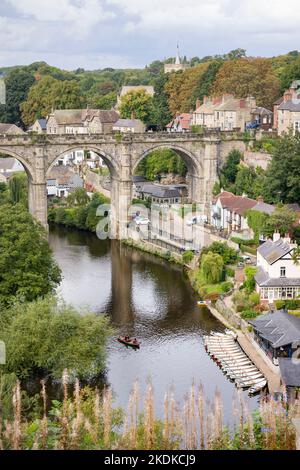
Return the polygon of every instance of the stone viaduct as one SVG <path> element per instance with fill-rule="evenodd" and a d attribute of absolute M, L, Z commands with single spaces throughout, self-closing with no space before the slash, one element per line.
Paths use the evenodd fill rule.
<path fill-rule="evenodd" d="M 22 163 L 27 173 L 29 182 L 29 211 L 47 228 L 47 201 L 46 182 L 50 171 L 58 158 L 76 149 L 90 150 L 101 156 L 109 168 L 111 176 L 111 203 L 115 214 L 111 223 L 111 233 L 116 238 L 121 238 L 125 236 L 128 219 L 128 211 L 132 198 L 132 177 L 140 161 L 155 149 L 162 148 L 172 149 L 181 156 L 187 165 L 188 171 L 187 179 L 191 201 L 199 203 L 204 212 L 208 214 L 214 184 L 218 179 L 218 170 L 229 151 L 234 148 L 245 151 L 245 143 L 238 134 L 222 133 L 212 133 L 202 136 L 195 134 L 144 133 L 146 134 L 100 134 L 28 135 L 0 135 L 0 154 L 14 157 Z"/>

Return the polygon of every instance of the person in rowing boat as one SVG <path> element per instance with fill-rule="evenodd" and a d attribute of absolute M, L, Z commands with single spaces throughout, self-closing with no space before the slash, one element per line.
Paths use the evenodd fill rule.
<path fill-rule="evenodd" d="M 132 342 L 132 344 L 133 344 L 137 345 L 138 343 L 137 339 L 135 337 Z"/>

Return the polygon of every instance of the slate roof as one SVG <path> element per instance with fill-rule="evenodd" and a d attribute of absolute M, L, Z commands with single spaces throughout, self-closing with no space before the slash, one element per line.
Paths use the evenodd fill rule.
<path fill-rule="evenodd" d="M 280 310 L 273 313 L 262 315 L 255 319 L 249 321 L 262 337 L 271 343 L 272 347 L 276 348 L 291 344 L 292 343 L 300 341 L 300 318 L 294 315 L 288 314 L 285 310 Z"/>
<path fill-rule="evenodd" d="M 10 133 L 11 134 L 20 133 L 24 133 L 23 130 L 14 124 L 8 123 L 0 123 L 0 134 Z"/>
<path fill-rule="evenodd" d="M 171 185 L 159 185 L 152 183 L 146 182 L 145 184 L 141 183 L 139 186 L 138 190 L 143 193 L 148 194 L 154 197 L 161 198 L 169 198 L 180 197 L 180 192 L 179 188 L 176 187 Z"/>
<path fill-rule="evenodd" d="M 269 215 L 273 213 L 275 209 L 275 206 L 266 203 L 261 201 L 262 202 L 257 202 L 257 204 L 252 208 L 253 210 L 261 212 Z"/>
<path fill-rule="evenodd" d="M 237 111 L 241 109 L 247 109 L 249 106 L 249 104 L 245 101 L 244 100 L 245 104 L 244 106 L 241 106 L 241 101 L 240 99 L 232 98 L 228 100 L 227 100 L 222 104 L 221 104 L 214 109 L 217 111 Z"/>
<path fill-rule="evenodd" d="M 282 103 L 278 108 L 278 110 L 286 110 L 296 112 L 300 112 L 300 99 L 293 99 Z"/>
<path fill-rule="evenodd" d="M 259 107 L 255 108 L 252 112 L 252 114 L 257 114 L 262 116 L 267 115 L 274 115 L 272 114 L 274 113 L 266 108 L 262 107 Z"/>
<path fill-rule="evenodd" d="M 289 243 L 280 238 L 280 239 L 276 241 L 268 240 L 259 247 L 257 251 L 261 254 L 264 259 L 271 265 L 294 249 L 289 245 Z"/>
<path fill-rule="evenodd" d="M 46 130 L 46 123 L 47 123 L 46 119 L 42 118 L 43 119 L 38 119 L 38 121 L 42 130 Z"/>
<path fill-rule="evenodd" d="M 90 121 L 96 117 L 99 117 L 101 122 L 108 123 L 114 123 L 119 119 L 119 115 L 116 111 L 112 110 L 86 109 L 67 109 L 65 110 L 55 110 L 53 113 L 54 118 L 59 125 L 76 125 L 81 126 L 86 121 Z"/>
<path fill-rule="evenodd" d="M 257 273 L 256 272 L 255 276 L 255 280 L 260 287 L 296 287 L 300 286 L 300 278 L 290 278 L 284 277 L 274 278 L 270 278 L 267 272 L 260 266 L 259 265 Z"/>
<path fill-rule="evenodd" d="M 12 170 L 14 166 L 17 162 L 18 161 L 14 158 L 10 157 L 6 158 L 1 158 L 0 161 L 0 170 L 3 170 L 4 172 L 8 170 Z"/>
<path fill-rule="evenodd" d="M 296 387 L 300 387 L 300 365 L 299 361 L 294 361 L 290 358 L 279 357 L 278 359 L 282 380 L 285 386 Z"/>
<path fill-rule="evenodd" d="M 141 126 L 141 125 L 144 126 L 143 122 L 141 120 L 137 119 L 119 119 L 114 123 L 114 127 L 126 127 L 137 128 Z"/>

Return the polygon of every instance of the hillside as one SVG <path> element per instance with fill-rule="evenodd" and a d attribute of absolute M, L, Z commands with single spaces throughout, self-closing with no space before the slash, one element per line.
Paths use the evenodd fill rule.
<path fill-rule="evenodd" d="M 115 105 L 118 92 L 123 85 L 151 85 L 155 86 L 154 109 L 151 123 L 163 128 L 176 111 L 187 112 L 193 109 L 197 98 L 203 99 L 204 95 L 213 94 L 232 93 L 241 98 L 250 94 L 256 97 L 258 105 L 271 108 L 273 103 L 289 85 L 292 80 L 300 79 L 300 55 L 298 51 L 292 51 L 284 55 L 269 58 L 257 57 L 246 57 L 246 50 L 238 49 L 227 54 L 202 57 L 182 58 L 191 65 L 186 71 L 164 75 L 163 70 L 164 62 L 171 62 L 173 57 L 164 61 L 156 60 L 143 69 L 120 69 L 106 68 L 101 70 L 87 71 L 81 68 L 71 71 L 62 70 L 42 62 L 36 62 L 28 66 L 0 67 L 0 73 L 5 75 L 7 94 L 7 106 L 0 106 L 0 122 L 11 122 L 24 127 L 31 124 L 35 119 L 46 116 L 52 108 L 77 107 L 87 107 L 109 109 Z"/>

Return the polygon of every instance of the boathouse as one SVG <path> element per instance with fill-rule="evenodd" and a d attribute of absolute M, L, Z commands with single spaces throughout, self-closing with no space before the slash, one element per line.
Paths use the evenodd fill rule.
<path fill-rule="evenodd" d="M 290 314 L 284 310 L 280 310 L 269 314 L 262 315 L 253 320 L 249 320 L 249 323 L 253 326 L 254 338 L 259 345 L 273 362 L 278 366 L 278 358 L 281 357 L 291 358 L 300 346 L 300 317 Z"/>
<path fill-rule="evenodd" d="M 300 358 L 296 357 L 290 358 L 279 357 L 279 364 L 281 376 L 281 383 L 285 386 L 286 390 L 287 396 L 288 401 L 292 401 L 300 399 Z"/>

